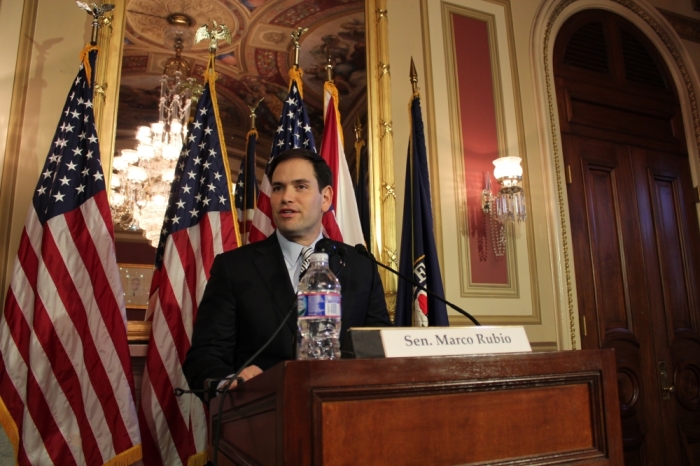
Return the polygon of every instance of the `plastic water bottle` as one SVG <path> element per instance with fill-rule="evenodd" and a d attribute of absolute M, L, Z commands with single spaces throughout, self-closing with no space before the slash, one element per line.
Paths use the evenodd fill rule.
<path fill-rule="evenodd" d="M 339 337 L 341 326 L 341 288 L 340 283 L 328 266 L 328 253 L 315 253 L 310 256 L 310 266 L 300 281 L 297 294 L 298 298 L 298 320 L 297 359 L 303 360 L 312 359 L 339 359 L 341 354 Z"/>

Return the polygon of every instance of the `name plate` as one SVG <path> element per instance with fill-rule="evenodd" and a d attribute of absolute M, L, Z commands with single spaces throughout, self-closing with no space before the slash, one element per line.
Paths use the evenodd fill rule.
<path fill-rule="evenodd" d="M 523 326 L 489 326 L 469 327 L 414 327 L 383 329 L 380 332 L 385 357 L 408 357 L 431 356 L 466 355 L 502 353 L 530 352 L 531 348 Z"/>

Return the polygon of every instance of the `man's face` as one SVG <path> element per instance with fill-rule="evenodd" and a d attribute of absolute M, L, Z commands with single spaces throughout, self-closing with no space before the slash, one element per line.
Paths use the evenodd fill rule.
<path fill-rule="evenodd" d="M 329 185 L 320 191 L 312 163 L 303 159 L 290 159 L 279 164 L 274 171 L 271 182 L 272 191 L 271 202 L 274 224 L 285 238 L 303 245 L 310 245 L 318 236 L 320 232 L 323 213 L 330 208 L 332 197 L 332 189 Z"/>

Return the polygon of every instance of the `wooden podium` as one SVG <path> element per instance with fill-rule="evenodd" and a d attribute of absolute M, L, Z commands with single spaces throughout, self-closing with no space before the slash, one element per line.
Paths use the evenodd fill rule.
<path fill-rule="evenodd" d="M 482 464 L 623 464 L 621 431 L 614 352 L 609 350 L 499 355 L 324 361 L 286 361 L 247 382 L 239 389 L 211 401 L 212 436 L 220 404 L 223 403 L 218 460 L 218 465 L 427 465 Z"/>

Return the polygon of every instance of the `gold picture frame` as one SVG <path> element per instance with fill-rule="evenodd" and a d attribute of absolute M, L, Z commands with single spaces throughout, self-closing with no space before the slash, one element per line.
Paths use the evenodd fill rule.
<path fill-rule="evenodd" d="M 154 269 L 153 265 L 120 263 L 118 264 L 121 281 L 124 294 L 125 304 L 127 309 L 147 309 L 150 291 L 151 282 L 153 277 Z"/>

